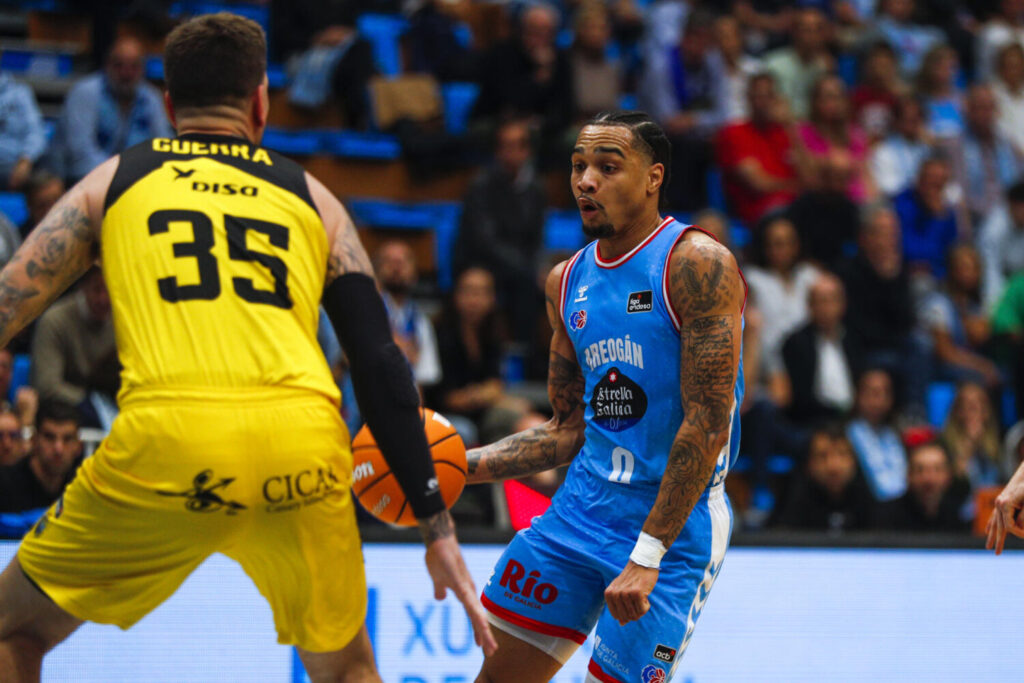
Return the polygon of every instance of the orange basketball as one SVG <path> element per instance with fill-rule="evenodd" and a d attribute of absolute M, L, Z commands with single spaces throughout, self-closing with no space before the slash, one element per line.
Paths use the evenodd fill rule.
<path fill-rule="evenodd" d="M 353 491 L 365 509 L 382 521 L 403 526 L 415 526 L 416 520 L 404 494 L 392 473 L 368 427 L 364 425 L 352 441 L 353 465 Z M 465 485 L 467 461 L 465 447 L 462 440 L 451 423 L 440 414 L 421 407 L 420 412 L 443 500 L 447 507 L 451 507 L 460 495 Z"/>

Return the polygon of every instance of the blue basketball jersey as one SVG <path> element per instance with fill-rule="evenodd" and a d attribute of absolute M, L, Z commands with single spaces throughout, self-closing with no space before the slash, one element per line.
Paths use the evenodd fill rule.
<path fill-rule="evenodd" d="M 571 258 L 563 274 L 560 306 L 565 327 L 585 379 L 585 441 L 552 505 L 558 515 L 586 526 L 600 527 L 635 538 L 657 494 L 674 438 L 683 419 L 680 389 L 680 350 L 679 319 L 670 304 L 666 267 L 672 250 L 689 227 L 668 218 L 641 244 L 612 262 L 601 258 L 595 240 Z M 739 443 L 739 411 L 743 390 L 742 363 L 735 384 L 731 437 L 721 453 L 707 488 L 721 485 L 737 455 Z"/>

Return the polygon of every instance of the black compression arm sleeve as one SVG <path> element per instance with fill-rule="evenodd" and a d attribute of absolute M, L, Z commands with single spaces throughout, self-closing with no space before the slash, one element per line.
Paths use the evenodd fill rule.
<path fill-rule="evenodd" d="M 423 519 L 444 510 L 445 506 L 439 490 L 419 411 L 419 398 L 407 360 L 393 341 L 386 311 L 372 279 L 362 273 L 349 273 L 339 277 L 325 289 L 322 303 L 349 360 L 354 389 L 360 410 L 389 466 L 406 496 L 417 519 Z"/>

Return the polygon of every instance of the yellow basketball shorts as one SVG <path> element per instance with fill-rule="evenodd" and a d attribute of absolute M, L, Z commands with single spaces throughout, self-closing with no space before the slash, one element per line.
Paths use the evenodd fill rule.
<path fill-rule="evenodd" d="M 118 416 L 108 437 L 84 463 L 62 497 L 25 536 L 17 554 L 24 572 L 58 605 L 77 618 L 128 628 L 168 598 L 211 553 L 220 552 L 238 561 L 272 607 L 279 642 L 319 653 L 343 648 L 358 633 L 366 614 L 366 588 L 361 549 L 350 490 L 352 461 L 347 430 L 330 401 L 305 395 L 284 399 L 133 404 Z"/>

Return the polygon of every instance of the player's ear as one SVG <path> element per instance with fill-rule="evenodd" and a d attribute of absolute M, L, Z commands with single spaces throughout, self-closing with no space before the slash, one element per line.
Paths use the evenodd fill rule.
<path fill-rule="evenodd" d="M 173 103 L 170 97 L 169 91 L 164 91 L 163 96 L 164 108 L 171 126 L 176 130 L 177 128 L 176 116 Z"/>
<path fill-rule="evenodd" d="M 659 193 L 662 184 L 664 180 L 664 165 L 660 163 L 656 163 L 649 166 L 647 177 L 647 194 L 650 195 Z"/>
<path fill-rule="evenodd" d="M 268 79 L 265 74 L 263 80 L 257 89 L 253 97 L 252 106 L 252 112 L 253 122 L 258 130 L 263 130 L 266 126 L 269 114 L 269 104 Z"/>

